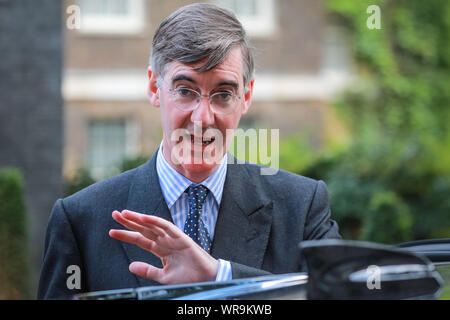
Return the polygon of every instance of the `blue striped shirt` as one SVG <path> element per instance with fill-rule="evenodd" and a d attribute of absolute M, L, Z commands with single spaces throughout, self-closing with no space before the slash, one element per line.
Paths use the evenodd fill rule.
<path fill-rule="evenodd" d="M 156 168 L 163 195 L 172 217 L 174 224 L 183 231 L 189 210 L 189 203 L 188 195 L 184 192 L 190 185 L 199 185 L 191 181 L 172 168 L 166 160 L 162 152 L 162 142 L 157 154 Z M 222 162 L 216 169 L 211 176 L 200 183 L 210 190 L 203 206 L 202 214 L 202 218 L 212 240 L 214 236 L 215 226 L 222 197 L 223 190 L 227 169 L 227 154 L 225 154 Z M 222 281 L 231 280 L 232 276 L 230 261 L 219 259 L 219 266 L 216 281 Z"/>

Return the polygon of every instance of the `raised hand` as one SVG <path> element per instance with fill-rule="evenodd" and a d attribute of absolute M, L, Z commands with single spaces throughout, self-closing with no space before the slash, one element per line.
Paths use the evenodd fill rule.
<path fill-rule="evenodd" d="M 218 261 L 211 256 L 199 246 L 188 236 L 173 224 L 166 220 L 158 217 L 139 213 L 127 210 L 120 211 L 113 211 L 112 216 L 116 221 L 132 231 L 126 230 L 119 230 L 113 229 L 109 231 L 109 235 L 115 239 L 136 245 L 143 249 L 151 252 L 161 259 L 163 268 L 158 268 L 144 262 L 132 262 L 129 267 L 130 272 L 145 278 L 156 281 L 162 284 L 174 284 L 207 281 L 213 281 L 217 275 L 218 265 Z"/>

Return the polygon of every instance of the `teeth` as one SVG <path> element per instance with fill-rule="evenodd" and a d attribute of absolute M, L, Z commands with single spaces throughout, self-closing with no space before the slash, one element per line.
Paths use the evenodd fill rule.
<path fill-rule="evenodd" d="M 191 141 L 195 144 L 207 145 L 213 141 L 214 139 L 214 137 L 205 137 L 201 138 L 195 137 L 191 135 Z"/>

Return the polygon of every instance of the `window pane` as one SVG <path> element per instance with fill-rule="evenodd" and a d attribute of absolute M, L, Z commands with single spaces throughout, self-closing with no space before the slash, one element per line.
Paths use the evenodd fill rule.
<path fill-rule="evenodd" d="M 97 179 L 101 179 L 114 174 L 118 172 L 117 169 L 125 156 L 126 148 L 126 127 L 125 120 L 121 119 L 122 120 L 92 120 L 89 125 L 89 167 L 92 175 Z"/>
<path fill-rule="evenodd" d="M 348 51 L 349 45 L 346 37 L 346 33 L 344 28 L 337 25 L 330 25 L 326 27 L 323 41 L 322 62 L 322 67 L 323 71 L 327 72 L 344 73 L 348 73 L 350 69 L 350 54 Z"/>
<path fill-rule="evenodd" d="M 82 0 L 81 7 L 82 13 L 89 15 L 98 15 L 107 16 L 111 15 L 115 16 L 119 15 L 127 15 L 129 12 L 129 0 Z"/>
<path fill-rule="evenodd" d="M 272 34 L 275 29 L 275 12 L 274 8 L 276 4 L 276 0 L 210 0 L 210 2 L 227 9 L 233 12 L 241 22 L 244 28 L 250 36 L 264 37 Z"/>
<path fill-rule="evenodd" d="M 242 16 L 253 16 L 257 15 L 255 0 L 248 0 L 244 1 L 240 0 L 235 0 L 234 2 L 235 12 L 237 15 Z"/>
<path fill-rule="evenodd" d="M 257 5 L 256 0 L 244 0 L 246 1 L 238 0 L 215 0 L 214 3 L 219 6 L 227 9 L 234 12 L 237 16 L 253 16 L 257 14 Z"/>

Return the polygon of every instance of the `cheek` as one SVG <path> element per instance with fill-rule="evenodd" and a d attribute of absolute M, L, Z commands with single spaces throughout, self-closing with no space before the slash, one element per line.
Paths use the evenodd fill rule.
<path fill-rule="evenodd" d="M 237 128 L 239 123 L 240 118 L 240 114 L 234 114 L 227 117 L 219 118 L 216 119 L 216 124 L 218 129 L 222 132 L 224 141 L 225 143 L 225 141 L 227 130 L 233 130 Z M 232 136 L 230 137 L 226 137 L 228 138 L 232 138 Z"/>
<path fill-rule="evenodd" d="M 169 105 L 165 105 L 165 106 L 161 108 L 161 112 L 163 127 L 166 132 L 170 132 L 176 129 L 181 128 L 185 128 L 185 124 L 189 119 L 189 115 L 188 115 Z"/>

